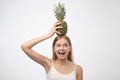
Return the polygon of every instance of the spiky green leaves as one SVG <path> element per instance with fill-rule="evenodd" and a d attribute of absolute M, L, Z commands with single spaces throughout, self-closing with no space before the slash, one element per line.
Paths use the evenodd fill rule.
<path fill-rule="evenodd" d="M 59 2 L 59 3 L 55 5 L 55 7 L 54 12 L 56 17 L 58 21 L 62 22 L 64 20 L 65 16 L 65 9 L 64 4 Z"/>

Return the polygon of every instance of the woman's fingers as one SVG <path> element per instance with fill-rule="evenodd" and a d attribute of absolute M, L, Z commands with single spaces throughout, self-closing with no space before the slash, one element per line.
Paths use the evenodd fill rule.
<path fill-rule="evenodd" d="M 61 28 L 62 28 L 64 27 L 58 26 L 57 25 L 56 29 Z"/>
<path fill-rule="evenodd" d="M 56 22 L 54 25 L 54 32 L 58 34 L 63 34 L 59 32 L 56 30 L 64 27 L 59 26 L 62 24 L 60 22 Z"/>
<path fill-rule="evenodd" d="M 61 33 L 57 31 L 54 32 L 61 35 L 63 33 Z"/>
<path fill-rule="evenodd" d="M 55 27 L 60 26 L 62 24 L 60 22 L 56 22 L 55 25 Z"/>
<path fill-rule="evenodd" d="M 55 33 L 59 34 L 63 34 L 61 33 L 56 30 L 64 27 L 58 26 L 57 25 Z"/>

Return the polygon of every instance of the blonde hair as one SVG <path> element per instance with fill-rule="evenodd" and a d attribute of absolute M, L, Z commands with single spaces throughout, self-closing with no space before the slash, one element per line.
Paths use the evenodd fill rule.
<path fill-rule="evenodd" d="M 68 60 L 73 62 L 73 58 L 72 45 L 71 41 L 69 37 L 65 35 L 66 36 L 59 36 L 59 35 L 54 39 L 52 47 L 53 53 L 53 55 L 52 59 L 55 60 L 57 59 L 57 57 L 54 51 L 54 47 L 56 42 L 60 39 L 63 38 L 67 40 L 70 46 L 70 51 L 68 55 Z"/>

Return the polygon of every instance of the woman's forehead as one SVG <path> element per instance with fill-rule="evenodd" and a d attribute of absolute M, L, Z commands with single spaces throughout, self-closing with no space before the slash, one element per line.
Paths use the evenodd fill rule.
<path fill-rule="evenodd" d="M 55 43 L 68 43 L 68 41 L 64 38 L 60 38 L 62 39 L 57 39 L 59 40 Z"/>

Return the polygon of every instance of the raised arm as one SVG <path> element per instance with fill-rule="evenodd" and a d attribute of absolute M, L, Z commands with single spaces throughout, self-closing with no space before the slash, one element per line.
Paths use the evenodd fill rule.
<path fill-rule="evenodd" d="M 52 59 L 47 58 L 47 57 L 37 53 L 37 52 L 32 49 L 32 47 L 41 42 L 51 37 L 56 33 L 58 33 L 56 30 L 58 28 L 62 28 L 59 26 L 57 26 L 61 23 L 56 22 L 49 33 L 46 35 L 32 39 L 26 42 L 21 45 L 22 50 L 33 60 L 38 63 L 45 67 L 45 69 L 49 69 L 50 65 L 49 64 L 51 60 Z M 59 33 L 59 34 L 60 34 L 61 33 Z"/>

